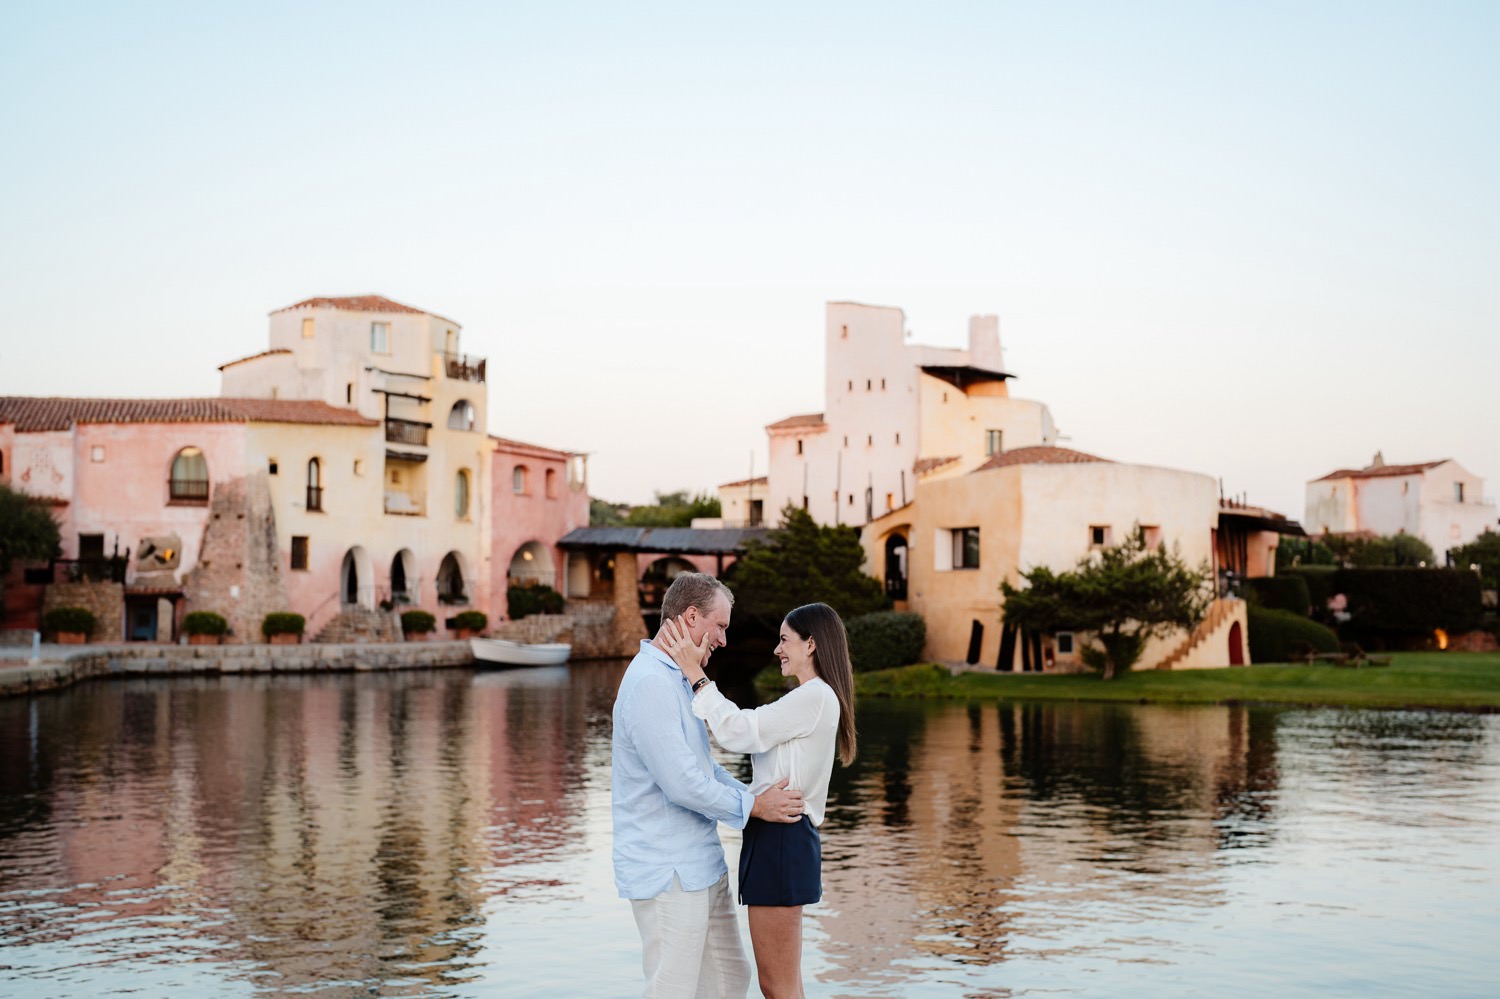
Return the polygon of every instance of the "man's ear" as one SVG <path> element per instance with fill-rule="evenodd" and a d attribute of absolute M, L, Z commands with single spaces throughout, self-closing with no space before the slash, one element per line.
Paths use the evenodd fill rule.
<path fill-rule="evenodd" d="M 682 616 L 684 621 L 690 628 L 697 624 L 699 615 L 698 608 L 694 606 L 689 606 L 684 612 Z"/>

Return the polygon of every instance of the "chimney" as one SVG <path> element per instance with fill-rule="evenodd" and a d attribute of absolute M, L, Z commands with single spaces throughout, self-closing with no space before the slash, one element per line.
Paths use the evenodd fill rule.
<path fill-rule="evenodd" d="M 1386 464 L 1381 451 L 1378 450 L 1373 457 L 1370 467 L 1375 469 L 1384 468 Z"/>
<path fill-rule="evenodd" d="M 998 315 L 981 315 L 969 317 L 969 363 L 975 367 L 996 371 L 1003 371 L 1003 355 L 999 336 Z"/>

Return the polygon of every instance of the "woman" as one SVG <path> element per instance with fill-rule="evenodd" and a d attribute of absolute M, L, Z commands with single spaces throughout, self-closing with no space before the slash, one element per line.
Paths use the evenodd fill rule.
<path fill-rule="evenodd" d="M 806 812 L 798 823 L 786 824 L 750 819 L 744 830 L 739 870 L 740 902 L 748 906 L 749 924 L 760 987 L 767 999 L 801 999 L 801 907 L 821 900 L 821 850 L 817 827 L 822 824 L 835 750 L 843 765 L 851 764 L 856 750 L 852 670 L 843 622 L 827 604 L 816 603 L 798 607 L 784 618 L 775 652 L 783 675 L 797 678 L 798 686 L 775 702 L 753 709 L 739 709 L 707 680 L 700 665 L 709 651 L 707 637 L 701 646 L 693 644 L 681 622 L 668 622 L 664 629 L 667 649 L 694 690 L 693 713 L 707 722 L 718 743 L 728 751 L 752 753 L 752 791 L 759 791 L 784 778 L 803 793 Z"/>

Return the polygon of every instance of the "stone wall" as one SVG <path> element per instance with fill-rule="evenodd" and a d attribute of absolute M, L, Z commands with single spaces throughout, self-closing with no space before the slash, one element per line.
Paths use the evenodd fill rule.
<path fill-rule="evenodd" d="M 288 602 L 281 574 L 274 513 L 265 471 L 245 477 L 215 483 L 198 563 L 182 580 L 187 612 L 202 610 L 218 612 L 229 621 L 231 632 L 227 642 L 259 642 L 261 622 L 267 613 L 285 610 Z"/>
<path fill-rule="evenodd" d="M 95 631 L 90 637 L 93 641 L 110 642 L 124 640 L 124 584 L 109 582 L 51 583 L 46 589 L 43 600 L 43 618 L 51 610 L 61 607 L 82 607 L 93 613 L 97 620 Z"/>
<path fill-rule="evenodd" d="M 607 654 L 619 656 L 633 656 L 638 652 L 641 641 L 649 638 L 642 615 L 639 599 L 638 581 L 639 575 L 637 554 L 631 552 L 617 552 L 615 556 L 612 629 L 610 644 L 613 651 Z"/>

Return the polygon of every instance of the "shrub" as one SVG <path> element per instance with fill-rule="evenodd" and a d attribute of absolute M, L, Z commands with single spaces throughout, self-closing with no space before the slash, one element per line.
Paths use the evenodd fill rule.
<path fill-rule="evenodd" d="M 94 614 L 86 608 L 71 606 L 53 608 L 45 614 L 43 622 L 44 630 L 54 634 L 63 632 L 78 633 L 91 636 L 97 624 L 97 620 Z"/>
<path fill-rule="evenodd" d="M 403 634 L 429 633 L 435 631 L 436 621 L 434 614 L 423 610 L 413 609 L 402 612 L 401 619 Z"/>
<path fill-rule="evenodd" d="M 455 615 L 447 621 L 449 628 L 456 630 L 468 630 L 481 633 L 487 626 L 487 616 L 482 612 L 475 610 L 468 610 Z"/>
<path fill-rule="evenodd" d="M 925 642 L 925 623 L 922 617 L 913 613 L 890 611 L 880 611 L 852 617 L 846 624 L 851 659 L 856 670 L 864 672 L 912 664 L 920 659 Z"/>
<path fill-rule="evenodd" d="M 1301 575 L 1290 574 L 1271 577 L 1245 578 L 1244 585 L 1248 596 L 1263 608 L 1293 611 L 1307 617 L 1312 606 L 1310 591 L 1307 582 Z"/>
<path fill-rule="evenodd" d="M 1308 587 L 1311 607 L 1311 616 L 1318 620 L 1327 622 L 1328 618 L 1327 603 L 1336 591 L 1334 585 L 1338 569 L 1332 566 L 1303 566 L 1290 570 L 1290 574 L 1301 578 Z"/>
<path fill-rule="evenodd" d="M 1338 637 L 1332 630 L 1292 611 L 1271 609 L 1251 605 L 1248 610 L 1250 660 L 1255 663 L 1288 662 L 1300 647 L 1308 647 L 1317 652 L 1338 652 L 1340 648 Z"/>
<path fill-rule="evenodd" d="M 548 585 L 537 584 L 509 587 L 507 593 L 507 615 L 512 620 L 518 620 L 536 614 L 558 614 L 563 612 L 565 602 L 563 595 Z"/>
<path fill-rule="evenodd" d="M 1349 618 L 1345 629 L 1346 637 L 1427 634 L 1439 628 L 1454 632 L 1464 632 L 1478 628 L 1482 617 L 1480 576 L 1465 570 L 1404 568 L 1356 568 L 1337 571 L 1333 582 L 1334 590 L 1347 596 Z"/>
<path fill-rule="evenodd" d="M 305 625 L 305 619 L 303 615 L 289 612 L 273 612 L 266 615 L 262 624 L 263 635 L 268 638 L 278 634 L 289 634 L 302 635 Z"/>
<path fill-rule="evenodd" d="M 183 631 L 190 635 L 201 635 L 224 636 L 228 631 L 228 623 L 225 617 L 215 612 L 207 611 L 195 611 L 186 615 L 183 620 Z"/>

